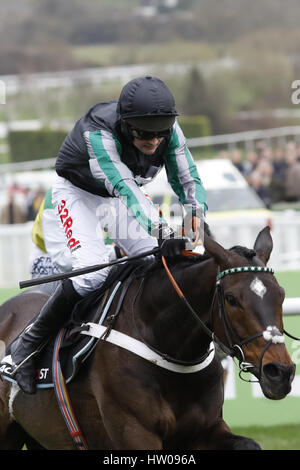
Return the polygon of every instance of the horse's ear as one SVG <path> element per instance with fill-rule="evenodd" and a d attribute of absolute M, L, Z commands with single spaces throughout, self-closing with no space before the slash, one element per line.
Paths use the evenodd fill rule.
<path fill-rule="evenodd" d="M 229 259 L 229 252 L 225 249 L 212 238 L 206 234 L 205 233 L 204 240 L 204 245 L 205 249 L 217 262 L 220 266 L 228 265 Z"/>
<path fill-rule="evenodd" d="M 254 249 L 258 258 L 266 265 L 268 261 L 273 248 L 273 241 L 270 232 L 270 227 L 266 226 L 263 230 L 262 229 L 258 235 L 254 244 Z"/>

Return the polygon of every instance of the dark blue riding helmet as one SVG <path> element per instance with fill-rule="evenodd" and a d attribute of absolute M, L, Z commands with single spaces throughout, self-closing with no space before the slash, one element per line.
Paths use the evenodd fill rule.
<path fill-rule="evenodd" d="M 122 120 L 133 127 L 139 129 L 152 132 L 161 131 L 171 128 L 175 121 L 175 118 L 178 114 L 175 107 L 175 100 L 173 95 L 165 83 L 161 79 L 150 76 L 146 76 L 133 79 L 124 86 L 120 95 L 117 109 Z"/>

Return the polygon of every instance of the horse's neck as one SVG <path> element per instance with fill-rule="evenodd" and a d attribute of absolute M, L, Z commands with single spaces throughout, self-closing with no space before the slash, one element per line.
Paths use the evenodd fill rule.
<path fill-rule="evenodd" d="M 206 349 L 211 339 L 202 330 L 200 324 L 187 309 L 183 304 L 171 283 L 165 270 L 161 270 L 157 275 L 149 279 L 143 292 L 140 308 L 146 324 L 151 325 L 146 330 L 150 341 L 154 341 L 157 347 L 164 352 L 171 355 L 179 355 L 181 359 L 190 360 L 200 356 Z M 213 296 L 216 272 L 216 268 L 212 259 L 204 262 L 191 265 L 182 269 L 178 266 L 170 269 L 185 297 L 204 323 L 208 321 Z"/>
<path fill-rule="evenodd" d="M 182 281 L 182 291 L 186 298 L 197 311 L 200 307 L 200 311 L 202 314 L 202 318 L 204 321 L 209 313 L 213 298 L 215 287 L 217 271 L 217 267 L 215 262 L 213 259 L 209 259 L 201 263 L 195 263 L 188 268 L 184 270 Z"/>

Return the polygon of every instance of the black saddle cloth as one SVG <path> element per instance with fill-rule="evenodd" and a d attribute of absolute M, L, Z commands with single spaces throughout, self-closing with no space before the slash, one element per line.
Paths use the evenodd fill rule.
<path fill-rule="evenodd" d="M 98 323 L 102 314 L 102 300 L 107 290 L 114 287 L 118 282 L 122 282 L 115 296 L 119 296 L 124 282 L 130 275 L 132 280 L 144 264 L 142 261 L 138 263 L 124 263 L 124 265 L 116 266 L 112 269 L 104 284 L 97 290 L 80 300 L 75 306 L 72 313 L 70 322 L 64 326 L 65 332 L 64 338 L 59 351 L 59 359 L 62 372 L 67 383 L 73 379 L 80 367 L 91 353 L 98 339 L 89 336 L 83 335 L 75 329 L 83 323 L 91 322 Z M 37 388 L 49 388 L 54 386 L 52 371 L 53 353 L 58 333 L 51 338 L 43 349 L 35 359 L 37 374 Z M 11 364 L 6 358 L 10 356 L 11 350 L 17 338 L 7 348 L 5 356 L 0 365 L 0 374 L 4 379 L 14 382 L 14 378 L 10 376 L 11 368 Z M 109 300 L 111 293 L 107 298 Z"/>

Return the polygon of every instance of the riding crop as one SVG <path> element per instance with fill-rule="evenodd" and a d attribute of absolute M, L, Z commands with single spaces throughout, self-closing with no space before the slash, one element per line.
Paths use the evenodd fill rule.
<path fill-rule="evenodd" d="M 107 263 L 95 265 L 80 269 L 75 270 L 68 272 L 52 275 L 47 276 L 34 279 L 24 280 L 26 281 L 20 281 L 19 285 L 20 289 L 46 283 L 57 281 L 85 274 L 99 270 L 111 266 L 121 264 L 125 262 L 130 262 L 148 256 L 158 253 L 160 250 L 159 246 L 143 253 L 129 257 L 127 256 Z"/>

